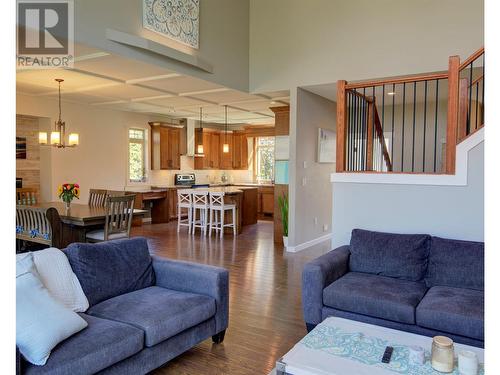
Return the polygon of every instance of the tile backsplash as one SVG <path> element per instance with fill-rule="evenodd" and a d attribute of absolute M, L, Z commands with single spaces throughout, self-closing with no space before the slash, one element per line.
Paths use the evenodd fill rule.
<path fill-rule="evenodd" d="M 241 183 L 245 182 L 248 183 L 253 181 L 253 175 L 251 167 L 247 170 L 194 170 L 194 158 L 187 156 L 181 156 L 181 171 L 161 170 L 151 170 L 149 173 L 149 185 L 174 185 L 174 175 L 177 173 L 196 173 L 196 182 L 201 184 L 208 183 L 217 183 L 221 182 L 221 176 L 226 173 L 229 183 L 235 183 L 233 182 Z"/>

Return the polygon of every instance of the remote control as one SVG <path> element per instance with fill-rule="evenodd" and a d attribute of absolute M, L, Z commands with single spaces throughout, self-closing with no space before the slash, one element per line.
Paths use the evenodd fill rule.
<path fill-rule="evenodd" d="M 382 363 L 389 363 L 393 352 L 393 347 L 389 346 L 387 346 L 383 355 L 382 359 Z"/>

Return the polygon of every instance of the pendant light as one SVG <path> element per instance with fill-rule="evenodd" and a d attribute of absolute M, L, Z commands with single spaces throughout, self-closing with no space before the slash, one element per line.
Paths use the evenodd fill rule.
<path fill-rule="evenodd" d="M 196 145 L 196 148 L 195 157 L 204 157 L 203 137 L 203 116 L 202 107 L 200 107 L 200 121 L 199 119 L 200 125 L 200 137 L 201 143 Z"/>
<path fill-rule="evenodd" d="M 55 129 L 51 132 L 50 137 L 50 144 L 48 144 L 48 139 L 47 132 L 39 132 L 39 144 L 52 146 L 58 148 L 75 147 L 79 145 L 79 133 L 70 133 L 68 137 L 68 144 L 65 143 L 65 137 L 66 127 L 65 123 L 61 118 L 61 82 L 64 82 L 64 80 L 58 78 L 54 80 L 59 83 L 58 84 L 59 117 L 55 124 Z"/>
<path fill-rule="evenodd" d="M 225 105 L 225 127 L 224 138 L 223 149 L 223 153 L 229 153 L 229 145 L 227 142 L 227 105 Z"/>

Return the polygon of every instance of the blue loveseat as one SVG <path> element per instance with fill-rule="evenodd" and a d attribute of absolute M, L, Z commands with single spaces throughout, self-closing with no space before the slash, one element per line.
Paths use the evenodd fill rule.
<path fill-rule="evenodd" d="M 352 233 L 350 245 L 340 247 L 306 264 L 302 276 L 302 299 L 305 322 L 309 331 L 328 316 L 335 316 L 406 331 L 428 336 L 445 335 L 460 343 L 482 347 L 484 343 L 484 243 L 446 239 L 420 234 L 392 234 L 355 229 Z"/>
<path fill-rule="evenodd" d="M 89 309 L 80 315 L 88 322 L 88 327 L 56 346 L 44 366 L 33 366 L 18 357 L 18 373 L 27 374 L 75 375 L 98 374 L 145 374 L 162 365 L 211 336 L 215 344 L 222 342 L 228 323 L 228 270 L 205 265 L 170 260 L 150 255 L 146 239 L 134 238 L 93 244 L 76 243 L 71 245 L 64 251 L 89 301 Z"/>

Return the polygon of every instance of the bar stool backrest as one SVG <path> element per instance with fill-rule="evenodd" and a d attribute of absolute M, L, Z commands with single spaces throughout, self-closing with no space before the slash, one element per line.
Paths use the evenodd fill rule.
<path fill-rule="evenodd" d="M 192 193 L 193 201 L 193 205 L 198 206 L 208 206 L 209 202 L 208 203 L 208 198 L 209 192 L 207 191 L 195 191 Z"/>
<path fill-rule="evenodd" d="M 193 200 L 192 191 L 193 190 L 185 189 L 179 189 L 177 192 L 178 200 L 178 204 L 183 205 L 191 205 Z"/>
<path fill-rule="evenodd" d="M 223 206 L 224 204 L 224 197 L 225 193 L 223 192 L 211 192 L 210 195 L 210 206 Z"/>

